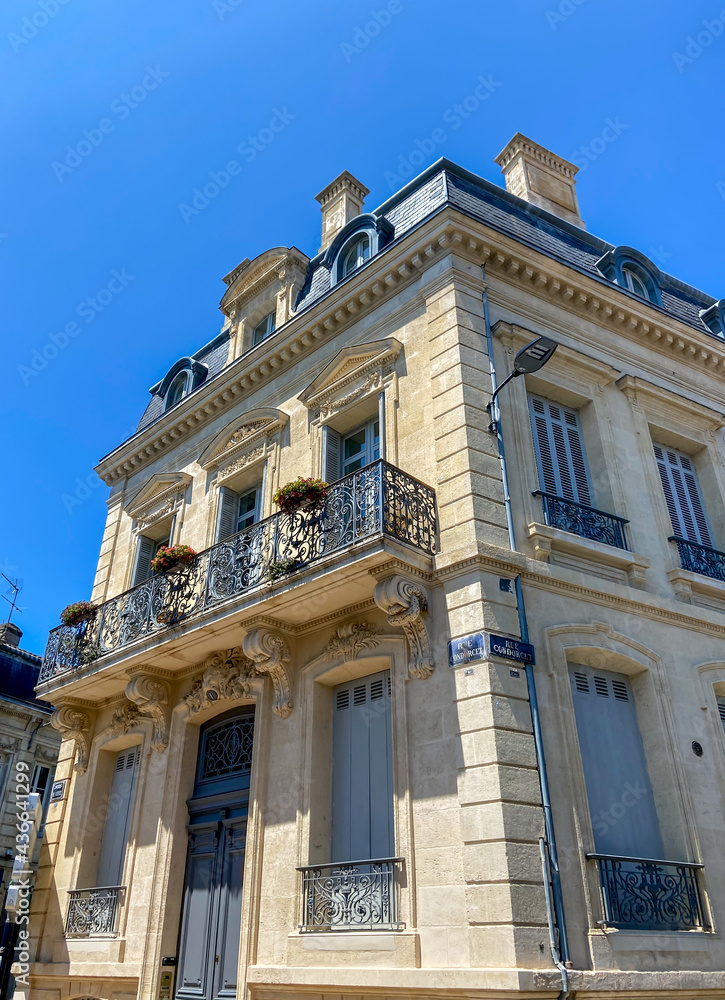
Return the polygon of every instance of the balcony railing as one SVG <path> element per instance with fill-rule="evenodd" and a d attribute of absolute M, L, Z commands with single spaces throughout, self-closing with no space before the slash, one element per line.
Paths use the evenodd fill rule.
<path fill-rule="evenodd" d="M 629 523 L 628 520 L 570 500 L 542 491 L 535 491 L 532 495 L 541 497 L 545 522 L 549 526 L 573 533 L 586 538 L 622 549 L 628 550 L 624 526 Z"/>
<path fill-rule="evenodd" d="M 65 937 L 107 936 L 116 934 L 121 899 L 125 886 L 101 887 L 69 891 L 70 898 L 65 930 Z"/>
<path fill-rule="evenodd" d="M 303 921 L 300 925 L 301 931 L 348 931 L 378 929 L 399 930 L 403 927 L 398 918 L 398 886 L 403 858 L 393 858 L 301 867 L 297 869 L 303 875 Z"/>
<path fill-rule="evenodd" d="M 89 620 L 78 626 L 60 626 L 51 631 L 39 678 L 40 683 L 144 637 L 156 634 L 223 604 L 261 584 L 278 580 L 328 555 L 379 534 L 384 534 L 428 553 L 434 552 L 436 533 L 435 493 L 431 488 L 381 459 L 333 483 L 319 512 L 302 511 L 289 515 L 277 513 L 200 553 L 189 566 L 180 572 L 159 574 L 99 606 Z"/>
<path fill-rule="evenodd" d="M 704 545 L 692 542 L 677 536 L 672 536 L 667 540 L 676 543 L 681 561 L 682 568 L 689 571 L 725 582 L 725 553 Z"/>
<path fill-rule="evenodd" d="M 603 903 L 605 924 L 624 929 L 659 931 L 706 930 L 708 925 L 702 901 L 697 872 L 704 866 L 696 864 L 590 854 L 588 858 L 597 861 Z"/>

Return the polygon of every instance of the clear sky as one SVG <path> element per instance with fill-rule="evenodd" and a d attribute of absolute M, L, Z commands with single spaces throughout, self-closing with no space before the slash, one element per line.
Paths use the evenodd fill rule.
<path fill-rule="evenodd" d="M 105 514 L 107 489 L 92 472 L 96 461 L 132 433 L 154 385 L 176 359 L 197 350 L 221 329 L 222 276 L 242 260 L 277 245 L 295 245 L 312 257 L 319 248 L 321 221 L 314 195 L 346 168 L 372 189 L 366 205 L 374 208 L 407 178 L 443 155 L 499 184 L 503 183 L 493 159 L 517 130 L 579 164 L 578 195 L 588 230 L 614 243 L 636 246 L 669 272 L 717 297 L 725 296 L 723 253 L 725 222 L 725 10 L 716 1 L 522 0 L 501 4 L 472 0 L 264 0 L 110 0 L 5 0 L 0 11 L 4 159 L 1 168 L 0 254 L 3 352 L 1 570 L 22 580 L 22 646 L 40 653 L 64 605 L 90 595 Z M 482 77 L 491 95 L 465 118 L 456 108 L 475 92 Z M 207 203 L 193 192 L 210 183 L 210 171 L 222 186 Z M 241 169 L 224 184 L 225 165 L 233 158 Z"/>

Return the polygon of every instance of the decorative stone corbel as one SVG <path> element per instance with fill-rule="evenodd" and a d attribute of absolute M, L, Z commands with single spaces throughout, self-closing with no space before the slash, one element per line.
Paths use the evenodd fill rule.
<path fill-rule="evenodd" d="M 91 725 L 91 721 L 88 713 L 73 705 L 62 705 L 55 709 L 51 717 L 51 725 L 60 732 L 63 739 L 74 740 L 75 744 L 75 759 L 74 769 L 80 775 L 85 774 L 88 766 L 89 748 L 89 736 Z"/>
<path fill-rule="evenodd" d="M 249 680 L 255 670 L 253 662 L 244 655 L 241 647 L 235 647 L 231 649 L 216 651 L 208 656 L 201 665 L 206 667 L 202 676 L 195 681 L 190 691 L 182 700 L 186 705 L 190 714 L 195 714 L 218 700 L 226 700 L 237 701 L 249 697 L 251 690 Z"/>
<path fill-rule="evenodd" d="M 136 705 L 128 702 L 124 706 L 115 711 L 112 717 L 111 723 L 109 728 L 113 734 L 126 733 L 137 727 L 142 718 L 141 713 Z"/>
<path fill-rule="evenodd" d="M 432 674 L 435 664 L 424 616 L 428 610 L 428 597 L 424 588 L 421 584 L 396 575 L 378 582 L 375 586 L 373 595 L 375 602 L 380 609 L 386 613 L 388 622 L 391 626 L 403 629 L 409 645 L 410 657 L 408 667 L 410 675 L 418 679 L 426 679 Z"/>
<path fill-rule="evenodd" d="M 291 656 L 289 648 L 283 636 L 264 626 L 252 630 L 244 636 L 242 647 L 244 654 L 253 661 L 256 672 L 270 676 L 274 686 L 275 697 L 272 710 L 281 718 L 286 718 L 291 714 L 293 707 L 289 674 L 287 665 Z"/>
<path fill-rule="evenodd" d="M 155 676 L 143 673 L 136 673 L 126 685 L 125 693 L 128 700 L 136 706 L 140 715 L 150 717 L 153 722 L 153 733 L 152 748 L 159 752 L 165 751 L 168 746 L 168 724 L 166 707 L 169 699 L 169 684 Z"/>

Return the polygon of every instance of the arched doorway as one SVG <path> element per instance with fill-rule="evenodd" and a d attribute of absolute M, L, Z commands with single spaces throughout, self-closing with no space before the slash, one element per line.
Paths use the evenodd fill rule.
<path fill-rule="evenodd" d="M 179 963 L 176 994 L 177 1000 L 222 1000 L 236 996 L 242 898 L 242 887 L 254 725 L 254 707 L 233 710 L 208 722 L 201 729 L 193 794 L 187 802 L 189 839 L 179 947 Z"/>

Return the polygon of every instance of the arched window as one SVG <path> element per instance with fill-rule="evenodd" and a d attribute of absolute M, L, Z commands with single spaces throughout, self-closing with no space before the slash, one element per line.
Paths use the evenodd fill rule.
<path fill-rule="evenodd" d="M 369 236 L 365 235 L 356 240 L 346 252 L 343 259 L 341 271 L 341 277 L 345 277 L 363 265 L 370 258 L 370 240 Z"/>
<path fill-rule="evenodd" d="M 253 331 L 252 338 L 252 347 L 260 343 L 275 331 L 276 323 L 276 312 L 272 311 L 263 318 L 256 326 Z"/>
<path fill-rule="evenodd" d="M 183 371 L 175 376 L 167 392 L 165 409 L 169 409 L 181 400 L 187 392 L 188 376 L 188 371 Z"/>
<path fill-rule="evenodd" d="M 651 297 L 645 283 L 633 269 L 628 267 L 623 267 L 622 272 L 627 288 L 635 294 L 649 301 Z"/>

